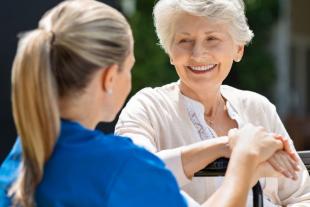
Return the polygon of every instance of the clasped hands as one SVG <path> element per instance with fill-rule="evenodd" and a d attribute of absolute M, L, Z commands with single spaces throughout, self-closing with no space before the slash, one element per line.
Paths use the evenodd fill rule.
<path fill-rule="evenodd" d="M 228 158 L 230 157 L 232 151 L 237 147 L 239 151 L 244 149 L 244 152 L 252 152 L 257 157 L 259 164 L 255 176 L 258 180 L 261 177 L 278 177 L 282 175 L 293 180 L 298 180 L 297 170 L 298 172 L 300 170 L 299 159 L 297 154 L 290 142 L 287 138 L 277 134 L 272 133 L 268 133 L 264 128 L 260 127 L 255 127 L 251 126 L 246 126 L 239 130 L 235 129 L 230 130 L 228 134 L 228 145 L 226 153 L 224 156 Z M 274 147 L 269 147 L 266 145 L 275 144 L 274 139 L 279 141 L 276 151 Z M 250 139 L 240 139 L 240 137 L 245 137 L 246 135 Z M 244 143 L 237 143 L 242 142 Z"/>

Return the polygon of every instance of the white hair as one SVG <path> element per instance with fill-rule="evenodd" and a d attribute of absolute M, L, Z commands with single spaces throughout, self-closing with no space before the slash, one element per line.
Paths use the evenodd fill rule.
<path fill-rule="evenodd" d="M 236 43 L 245 45 L 250 42 L 254 35 L 252 31 L 249 27 L 247 23 L 247 19 L 245 15 L 245 8 L 243 0 L 159 0 L 155 5 L 153 10 L 154 22 L 159 42 L 162 47 L 168 54 L 172 42 L 173 32 L 173 27 L 176 18 L 178 14 L 183 12 L 191 14 L 191 15 L 205 17 L 219 22 L 228 23 L 231 35 L 233 39 Z"/>

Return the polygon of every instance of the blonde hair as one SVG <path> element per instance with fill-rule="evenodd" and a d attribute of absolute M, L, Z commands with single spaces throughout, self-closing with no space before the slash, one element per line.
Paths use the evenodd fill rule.
<path fill-rule="evenodd" d="M 250 42 L 254 35 L 250 29 L 247 23 L 247 19 L 245 15 L 245 8 L 243 0 L 159 0 L 154 7 L 153 12 L 154 22 L 159 42 L 163 49 L 169 54 L 169 49 L 171 45 L 173 33 L 173 26 L 176 19 L 177 15 L 183 12 L 188 13 L 195 16 L 200 16 L 212 19 L 212 20 L 217 21 L 223 22 L 228 24 L 232 37 L 236 43 L 247 45 Z"/>
<path fill-rule="evenodd" d="M 12 91 L 13 113 L 15 124 L 22 143 L 23 155 L 21 170 L 17 179 L 10 189 L 9 193 L 13 198 L 14 206 L 35 206 L 34 195 L 36 187 L 42 179 L 45 162 L 50 158 L 60 130 L 60 115 L 58 105 L 59 97 L 68 96 L 83 91 L 97 69 L 114 64 L 122 65 L 130 50 L 130 44 L 132 37 L 130 28 L 126 20 L 118 11 L 102 3 L 91 0 L 72 0 L 63 2 L 45 14 L 41 20 L 37 29 L 24 34 L 19 42 L 18 49 L 13 65 L 12 80 Z"/>

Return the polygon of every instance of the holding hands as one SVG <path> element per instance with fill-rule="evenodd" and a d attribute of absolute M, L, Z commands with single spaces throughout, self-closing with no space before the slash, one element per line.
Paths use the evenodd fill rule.
<path fill-rule="evenodd" d="M 219 189 L 213 194 L 203 206 L 225 206 L 229 207 L 238 206 L 246 206 L 247 196 L 250 189 L 257 181 L 260 177 L 271 177 L 283 175 L 292 179 L 297 179 L 296 171 L 298 170 L 298 160 L 294 152 L 294 149 L 291 148 L 288 140 L 281 136 L 269 133 L 263 127 L 256 127 L 250 124 L 246 124 L 243 128 L 230 130 L 227 137 L 228 141 L 226 142 L 230 151 L 229 155 L 230 159 L 223 183 Z M 238 188 L 235 188 L 236 184 L 238 184 Z"/>
<path fill-rule="evenodd" d="M 269 133 L 262 127 L 256 127 L 250 124 L 249 124 L 240 129 L 234 129 L 230 130 L 228 136 L 228 140 L 229 150 L 244 156 L 249 156 L 253 158 L 253 162 L 257 163 L 257 169 L 255 179 L 259 179 L 261 177 L 277 177 L 282 175 L 288 178 L 295 180 L 297 179 L 297 171 L 299 171 L 298 158 L 294 150 L 289 143 L 288 139 L 280 135 Z"/>

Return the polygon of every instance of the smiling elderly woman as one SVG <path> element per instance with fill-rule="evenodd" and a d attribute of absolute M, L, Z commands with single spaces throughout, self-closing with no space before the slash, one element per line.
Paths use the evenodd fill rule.
<path fill-rule="evenodd" d="M 154 7 L 154 16 L 156 31 L 162 46 L 170 58 L 171 63 L 175 68 L 180 81 L 156 88 L 145 88 L 132 97 L 122 112 L 116 127 L 116 133 L 131 137 L 136 144 L 143 146 L 163 159 L 168 167 L 175 175 L 180 186 L 197 201 L 203 203 L 220 185 L 222 178 L 193 178 L 194 173 L 219 157 L 229 157 L 231 150 L 226 144 L 230 141 L 225 137 L 230 129 L 242 127 L 245 123 L 250 123 L 264 127 L 270 132 L 287 137 L 293 149 L 293 144 L 278 115 L 274 106 L 264 97 L 254 92 L 244 91 L 222 84 L 232 68 L 233 62 L 241 61 L 244 51 L 244 46 L 248 44 L 253 37 L 253 33 L 248 26 L 244 10 L 244 4 L 242 0 L 159 0 Z M 260 180 L 263 186 L 264 193 L 269 201 L 265 201 L 265 206 L 286 205 L 292 204 L 310 206 L 310 180 L 304 165 L 300 162 L 301 169 L 297 174 L 292 166 L 292 159 L 286 154 L 280 152 L 270 159 L 263 172 L 265 178 Z M 281 171 L 285 177 L 273 174 L 274 169 Z"/>

